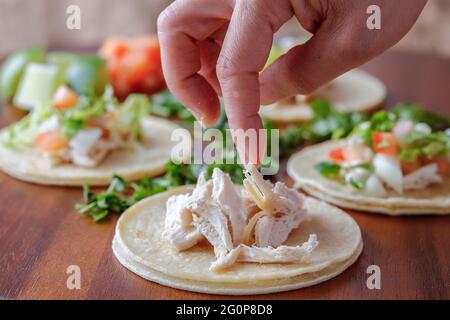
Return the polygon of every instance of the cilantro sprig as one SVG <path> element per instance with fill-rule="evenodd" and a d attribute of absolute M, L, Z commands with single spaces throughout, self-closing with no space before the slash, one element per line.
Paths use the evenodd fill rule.
<path fill-rule="evenodd" d="M 345 137 L 352 131 L 354 127 L 369 119 L 368 114 L 360 112 L 338 112 L 328 101 L 322 100 L 315 100 L 309 103 L 314 115 L 311 121 L 298 125 L 292 125 L 281 131 L 280 136 L 280 155 L 284 157 L 292 154 L 297 147 L 307 142 L 312 143 L 318 143 L 332 138 L 337 139 Z M 268 122 L 266 128 L 273 125 Z"/>
<path fill-rule="evenodd" d="M 166 90 L 152 96 L 152 104 L 150 108 L 151 113 L 159 116 L 166 117 L 175 117 L 181 120 L 190 121 L 194 121 L 195 119 L 191 112 L 186 108 L 177 100 L 175 96 L 171 94 L 169 90 Z"/>
<path fill-rule="evenodd" d="M 214 168 L 217 167 L 229 174 L 232 181 L 238 184 L 242 184 L 243 178 L 243 167 L 238 164 L 213 164 L 209 165 L 183 164 L 176 164 L 169 161 L 166 165 L 167 172 L 162 177 L 153 178 L 145 177 L 139 181 L 134 182 L 124 180 L 122 177 L 115 175 L 106 191 L 94 194 L 88 185 L 83 185 L 83 203 L 76 204 L 76 209 L 79 213 L 89 216 L 96 222 L 100 221 L 106 218 L 109 214 L 114 213 L 120 214 L 136 203 L 148 197 L 182 185 L 195 184 L 199 176 L 205 172 L 206 178 L 210 179 Z"/>

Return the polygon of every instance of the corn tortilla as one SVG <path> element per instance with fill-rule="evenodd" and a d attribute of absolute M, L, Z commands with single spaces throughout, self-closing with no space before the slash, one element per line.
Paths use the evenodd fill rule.
<path fill-rule="evenodd" d="M 319 245 L 311 254 L 299 263 L 279 264 L 238 263 L 222 272 L 215 272 L 208 270 L 215 257 L 212 247 L 205 241 L 192 248 L 178 253 L 168 241 L 163 238 L 166 200 L 172 195 L 191 192 L 193 186 L 184 186 L 154 196 L 142 201 L 125 212 L 118 221 L 113 247 L 117 258 L 128 269 L 150 280 L 170 286 L 194 291 L 227 294 L 252 294 L 284 291 L 311 285 L 325 280 L 340 273 L 355 261 L 362 249 L 362 239 L 360 230 L 356 222 L 343 211 L 328 204 L 308 197 L 305 203 L 309 213 L 309 218 L 293 231 L 285 243 L 287 245 L 297 245 L 303 243 L 311 233 L 317 234 Z"/>
<path fill-rule="evenodd" d="M 328 155 L 330 151 L 338 147 L 341 142 L 335 141 L 330 141 L 305 148 L 292 156 L 289 160 L 287 166 L 288 175 L 295 181 L 298 186 L 310 194 L 327 202 L 347 208 L 365 211 L 394 215 L 435 214 L 450 214 L 450 180 L 447 176 L 442 184 L 433 185 L 423 190 L 406 191 L 401 195 L 390 189 L 387 189 L 388 194 L 383 197 L 373 197 L 365 195 L 360 191 L 353 188 L 325 178 L 320 175 L 314 168 L 317 163 L 328 160 Z"/>
<path fill-rule="evenodd" d="M 312 119 L 313 113 L 308 102 L 314 99 L 323 99 L 328 101 L 339 111 L 365 112 L 377 109 L 384 103 L 387 95 L 387 89 L 381 81 L 367 73 L 359 70 L 352 70 L 339 77 L 320 88 L 309 96 L 300 96 L 299 102 L 285 103 L 277 103 L 267 106 L 263 106 L 260 111 L 260 115 L 266 119 L 279 124 L 288 123 L 301 123 Z"/>
<path fill-rule="evenodd" d="M 51 167 L 35 150 L 12 150 L 0 145 L 0 170 L 20 180 L 39 184 L 65 186 L 80 186 L 87 184 L 94 186 L 104 186 L 110 183 L 113 175 L 117 174 L 128 180 L 135 180 L 147 176 L 155 176 L 161 174 L 165 171 L 165 163 L 170 160 L 171 151 L 176 142 L 171 142 L 171 132 L 180 127 L 167 120 L 150 116 L 143 119 L 142 123 L 144 136 L 142 143 L 135 143 L 131 146 L 111 152 L 106 157 L 96 168 L 85 168 L 69 163 Z"/>

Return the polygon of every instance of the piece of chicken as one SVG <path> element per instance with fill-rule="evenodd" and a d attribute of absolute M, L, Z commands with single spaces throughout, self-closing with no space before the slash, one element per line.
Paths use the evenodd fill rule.
<path fill-rule="evenodd" d="M 255 202 L 263 212 L 253 216 L 248 225 L 246 234 L 248 243 L 249 229 L 255 225 L 255 245 L 258 247 L 276 247 L 282 244 L 288 237 L 291 231 L 299 226 L 300 223 L 306 218 L 307 214 L 304 205 L 303 197 L 295 190 L 288 188 L 285 184 L 278 182 L 274 185 L 268 181 L 264 180 L 262 176 L 253 165 L 247 168 L 246 178 L 244 185 L 249 193 L 254 197 Z"/>
<path fill-rule="evenodd" d="M 315 235 L 310 235 L 309 240 L 302 245 L 293 247 L 280 246 L 288 237 L 292 230 L 297 227 L 306 216 L 306 212 L 303 207 L 303 199 L 301 195 L 281 183 L 273 184 L 265 180 L 254 166 L 246 172 L 247 178 L 244 182 L 247 190 L 240 195 L 229 177 L 217 168 L 213 172 L 212 180 L 206 182 L 204 176 L 200 177 L 195 188 L 191 194 L 173 196 L 168 199 L 164 236 L 179 250 L 184 250 L 196 244 L 204 236 L 213 247 L 216 258 L 209 270 L 219 271 L 232 265 L 237 261 L 268 263 L 277 263 L 298 262 L 315 248 L 318 243 Z M 256 246 L 251 247 L 246 245 L 248 239 L 254 228 Z"/>
<path fill-rule="evenodd" d="M 198 181 L 197 185 L 188 200 L 187 204 L 187 208 L 193 212 L 193 222 L 201 234 L 213 245 L 216 256 L 225 254 L 234 247 L 233 244 L 231 235 L 228 228 L 228 220 L 219 205 L 212 196 L 214 180 L 205 181 L 203 175 Z"/>
<path fill-rule="evenodd" d="M 298 263 L 315 249 L 319 243 L 315 234 L 311 234 L 308 240 L 301 245 L 297 246 L 288 246 L 282 245 L 275 248 L 271 247 L 267 247 L 263 248 L 254 246 L 240 245 L 232 250 L 226 255 L 224 255 L 215 261 L 211 267 L 211 270 L 216 272 L 228 268 L 237 262 L 271 263 Z"/>
<path fill-rule="evenodd" d="M 87 128 L 79 131 L 69 142 L 69 150 L 72 162 L 77 165 L 83 167 L 95 167 L 102 162 L 111 151 L 123 147 L 124 143 L 119 137 L 112 134 L 106 139 L 102 137 L 103 133 L 101 129 L 97 128 Z"/>
<path fill-rule="evenodd" d="M 185 194 L 176 195 L 169 198 L 166 205 L 166 210 L 165 229 L 162 235 L 173 244 L 178 251 L 186 250 L 197 244 L 203 237 L 199 230 L 193 225 L 192 216 L 192 212 L 186 208 L 189 199 L 189 195 Z"/>
<path fill-rule="evenodd" d="M 212 197 L 228 218 L 231 224 L 233 243 L 236 246 L 242 243 L 247 219 L 247 211 L 242 199 L 229 177 L 222 171 L 216 168 L 213 172 L 212 178 L 213 184 Z"/>
<path fill-rule="evenodd" d="M 168 199 L 164 235 L 177 249 L 182 250 L 186 249 L 196 244 L 198 240 L 204 237 L 214 248 L 214 252 L 218 260 L 225 256 L 235 247 L 229 229 L 229 220 L 238 238 L 242 236 L 245 226 L 245 215 L 244 206 L 241 199 L 234 188 L 229 177 L 222 173 L 215 170 L 213 173 L 213 179 L 206 182 L 204 176 L 199 177 L 196 187 L 191 194 L 173 196 Z"/>
<path fill-rule="evenodd" d="M 443 182 L 443 178 L 438 174 L 438 167 L 436 163 L 432 163 L 416 170 L 407 175 L 403 179 L 403 189 L 408 190 L 419 190 L 424 189 L 430 185 Z"/>

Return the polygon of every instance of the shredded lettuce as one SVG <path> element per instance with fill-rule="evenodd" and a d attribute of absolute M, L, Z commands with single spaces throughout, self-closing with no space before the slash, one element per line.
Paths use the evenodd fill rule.
<path fill-rule="evenodd" d="M 406 136 L 400 140 L 400 160 L 409 162 L 413 162 L 423 157 L 430 159 L 440 156 L 448 156 L 450 153 L 450 136 L 441 131 L 428 134 L 418 132 L 414 132 Z"/>
<path fill-rule="evenodd" d="M 33 111 L 19 121 L 9 126 L 0 136 L 0 140 L 6 147 L 14 149 L 26 148 L 31 147 L 34 140 L 39 130 L 40 125 L 54 114 L 51 104 L 42 102 L 37 105 L 33 110 Z"/>
<path fill-rule="evenodd" d="M 163 117 L 176 117 L 181 120 L 191 121 L 195 120 L 191 112 L 186 108 L 177 100 L 175 96 L 171 94 L 168 90 L 163 91 L 163 92 L 153 95 L 152 100 L 150 111 L 154 114 Z"/>
<path fill-rule="evenodd" d="M 117 114 L 114 120 L 113 127 L 120 132 L 127 133 L 129 138 L 138 140 L 142 138 L 141 123 L 142 118 L 147 114 L 150 107 L 150 102 L 147 96 L 139 94 L 133 94 L 128 96 L 122 106 L 116 109 Z"/>
<path fill-rule="evenodd" d="M 300 125 L 291 125 L 281 131 L 280 136 L 280 154 L 282 157 L 290 155 L 297 147 L 306 142 L 318 143 L 326 140 L 330 138 L 337 139 L 345 137 L 352 131 L 355 126 L 367 120 L 369 116 L 365 113 L 359 112 L 341 112 L 335 109 L 328 101 L 322 100 L 314 100 L 310 102 L 313 113 L 313 119 Z M 270 122 L 265 120 L 264 124 L 266 129 L 270 129 L 276 126 Z"/>
<path fill-rule="evenodd" d="M 66 119 L 79 120 L 83 121 L 94 118 L 102 116 L 107 110 L 106 106 L 107 104 L 104 98 L 100 98 L 95 100 L 94 98 L 89 98 L 85 96 L 81 96 L 77 105 L 74 107 L 64 112 L 64 118 Z"/>
<path fill-rule="evenodd" d="M 446 129 L 450 127 L 450 117 L 443 115 L 438 114 L 428 111 L 424 109 L 420 105 L 410 104 L 399 104 L 392 110 L 398 119 L 406 120 L 410 120 L 416 123 L 424 123 L 430 126 L 433 131 L 441 131 Z"/>
<path fill-rule="evenodd" d="M 50 118 L 56 115 L 59 120 L 63 134 L 69 139 L 73 138 L 77 132 L 84 128 L 89 120 L 99 118 L 109 112 L 116 115 L 112 119 L 111 130 L 116 130 L 120 133 L 127 136 L 127 139 L 140 139 L 142 135 L 141 128 L 141 119 L 148 113 L 150 102 L 148 98 L 144 95 L 130 95 L 122 105 L 113 98 L 106 95 L 100 98 L 89 98 L 85 96 L 81 96 L 77 105 L 70 109 L 65 111 L 54 109 L 51 103 L 41 103 L 26 116 L 19 121 L 9 126 L 0 136 L 0 142 L 7 147 L 16 149 L 21 148 L 30 148 L 39 132 L 41 125 Z"/>
<path fill-rule="evenodd" d="M 409 120 L 415 123 L 423 123 L 429 126 L 432 132 L 442 131 L 450 126 L 450 118 L 428 111 L 417 105 L 403 104 L 399 104 L 390 111 L 382 110 L 373 114 L 368 121 L 363 122 L 357 125 L 352 131 L 350 135 L 354 137 L 356 136 L 362 138 L 367 145 L 371 146 L 373 142 L 372 137 L 372 132 L 391 132 L 396 124 L 399 120 Z"/>

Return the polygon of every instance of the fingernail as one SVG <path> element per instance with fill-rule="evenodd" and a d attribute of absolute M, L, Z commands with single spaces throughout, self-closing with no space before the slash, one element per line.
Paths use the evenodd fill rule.
<path fill-rule="evenodd" d="M 203 128 L 207 128 L 207 127 L 204 115 L 192 110 L 191 111 L 191 112 L 198 122 L 200 122 L 200 123 Z"/>

